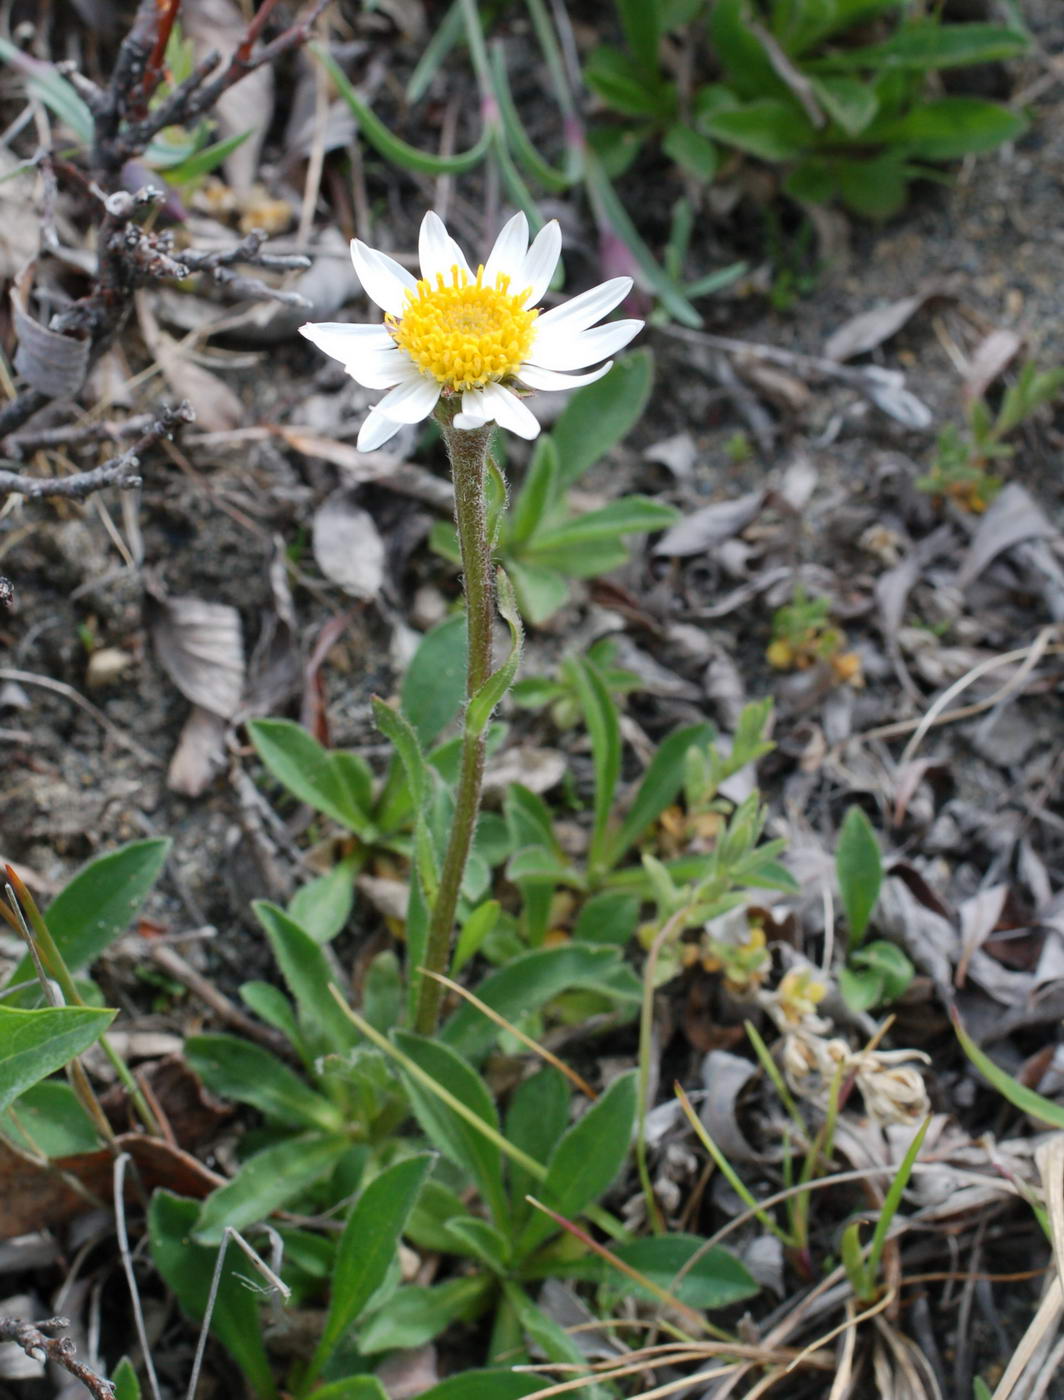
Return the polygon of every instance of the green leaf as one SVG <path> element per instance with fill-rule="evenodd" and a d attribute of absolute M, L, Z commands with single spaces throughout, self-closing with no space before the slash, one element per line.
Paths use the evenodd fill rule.
<path fill-rule="evenodd" d="M 656 531 L 676 523 L 681 514 L 673 507 L 639 495 L 619 498 L 602 507 L 571 518 L 562 524 L 539 532 L 532 543 L 535 555 L 549 552 L 580 551 L 588 544 L 619 539 L 628 534 Z"/>
<path fill-rule="evenodd" d="M 304 1038 L 300 1032 L 292 1004 L 280 989 L 266 982 L 252 981 L 240 985 L 239 995 L 252 1013 L 281 1034 L 292 1044 L 305 1064 L 312 1056 L 308 1054 Z"/>
<path fill-rule="evenodd" d="M 497 609 L 507 624 L 510 634 L 510 650 L 505 660 L 469 700 L 465 718 L 465 731 L 467 735 L 481 735 L 486 728 L 496 707 L 510 688 L 519 666 L 524 636 L 515 593 L 506 571 L 500 567 L 497 571 Z"/>
<path fill-rule="evenodd" d="M 843 201 L 854 212 L 862 216 L 878 220 L 890 218 L 899 212 L 906 203 L 910 173 L 901 152 L 893 151 L 873 160 L 839 160 L 832 163 L 833 176 Z"/>
<path fill-rule="evenodd" d="M 841 969 L 838 974 L 839 989 L 847 1006 L 857 1013 L 865 1012 L 883 1001 L 883 979 L 875 969 L 862 969 L 846 966 Z"/>
<path fill-rule="evenodd" d="M 506 1271 L 510 1258 L 509 1241 L 500 1231 L 486 1221 L 468 1214 L 462 1214 L 446 1223 L 445 1230 L 450 1239 L 464 1247 L 463 1252 L 481 1261 L 494 1273 L 501 1274 Z"/>
<path fill-rule="evenodd" d="M 514 959 L 490 975 L 476 989 L 478 998 L 507 1020 L 518 1021 L 524 1015 L 538 1010 L 563 992 L 575 989 L 599 989 L 619 962 L 618 951 L 613 948 L 570 943 L 551 948 L 533 950 Z M 499 1033 L 499 1028 L 471 1003 L 463 1003 L 442 1028 L 439 1039 L 470 1060 L 476 1060 L 487 1053 Z"/>
<path fill-rule="evenodd" d="M 314 1400 L 389 1400 L 388 1393 L 377 1376 L 369 1373 L 363 1373 L 336 1380 L 315 1388 L 313 1392 Z"/>
<path fill-rule="evenodd" d="M 657 74 L 628 55 L 608 45 L 601 45 L 593 51 L 584 66 L 584 79 L 588 87 L 609 106 L 628 116 L 667 121 L 676 107 L 675 87 L 659 80 Z"/>
<path fill-rule="evenodd" d="M 354 882 L 359 866 L 358 857 L 351 855 L 340 860 L 326 873 L 311 880 L 298 888 L 289 903 L 288 914 L 320 945 L 328 944 L 344 927 L 350 916 L 354 903 Z"/>
<path fill-rule="evenodd" d="M 859 135 L 875 117 L 879 104 L 875 89 L 872 85 L 847 76 L 832 76 L 811 80 L 818 99 L 830 118 L 851 137 Z"/>
<path fill-rule="evenodd" d="M 456 940 L 450 975 L 455 976 L 475 955 L 497 925 L 501 911 L 501 906 L 498 900 L 487 900 L 472 911 L 463 924 Z"/>
<path fill-rule="evenodd" d="M 430 1287 L 401 1287 L 360 1330 L 359 1349 L 365 1355 L 398 1349 L 404 1350 L 424 1345 L 457 1321 L 473 1321 L 484 1309 L 494 1285 L 490 1275 L 483 1274 L 474 1277 L 453 1279 Z M 465 1397 L 468 1393 L 463 1389 L 460 1393 Z"/>
<path fill-rule="evenodd" d="M 20 70 L 27 80 L 26 85 L 30 94 L 40 99 L 71 130 L 81 143 L 87 145 L 93 140 L 95 123 L 92 112 L 73 86 L 50 64 L 32 57 L 5 38 L 0 38 L 0 60 Z"/>
<path fill-rule="evenodd" d="M 595 667 L 579 657 L 570 657 L 563 662 L 562 674 L 575 691 L 580 703 L 591 742 L 595 781 L 594 812 L 588 859 L 589 871 L 609 869 L 608 849 L 608 827 L 620 775 L 621 743 L 619 720 L 616 707 Z"/>
<path fill-rule="evenodd" d="M 534 534 L 549 508 L 557 497 L 559 472 L 558 453 L 553 438 L 547 434 L 541 434 L 536 443 L 521 489 L 517 494 L 509 513 L 507 543 L 510 549 L 529 540 Z"/>
<path fill-rule="evenodd" d="M 634 1070 L 618 1077 L 559 1140 L 547 1164 L 547 1176 L 538 1195 L 544 1204 L 571 1220 L 598 1201 L 617 1177 L 628 1156 L 636 1111 L 636 1074 Z M 519 1239 L 518 1249 L 521 1254 L 529 1253 L 560 1228 L 548 1217 L 538 1211 L 527 1223 Z"/>
<path fill-rule="evenodd" d="M 480 137 L 473 147 L 453 156 L 435 156 L 414 147 L 394 135 L 358 96 L 340 67 L 325 49 L 313 44 L 309 48 L 327 69 L 341 97 L 356 117 L 360 133 L 390 164 L 410 172 L 433 175 L 466 173 L 480 163 L 490 147 L 494 136 L 494 124 L 485 123 Z"/>
<path fill-rule="evenodd" d="M 148 165 L 165 170 L 167 184 L 179 187 L 199 180 L 221 166 L 228 157 L 252 134 L 252 129 L 245 131 L 210 144 L 186 157 L 161 162 L 157 159 L 152 159 L 153 151 L 151 146 L 146 154 Z"/>
<path fill-rule="evenodd" d="M 189 1063 L 212 1093 L 250 1105 L 273 1121 L 300 1129 L 312 1128 L 329 1133 L 340 1132 L 345 1124 L 341 1111 L 325 1097 L 315 1091 L 278 1058 L 262 1047 L 230 1035 L 218 1033 L 193 1036 L 186 1041 L 185 1054 Z"/>
<path fill-rule="evenodd" d="M 581 908 L 572 932 L 573 941 L 624 948 L 635 933 L 639 915 L 639 901 L 632 895 L 614 891 L 605 891 L 589 898 Z"/>
<path fill-rule="evenodd" d="M 422 1154 L 399 1162 L 385 1170 L 366 1187 L 348 1218 L 337 1249 L 328 1314 L 320 1341 L 310 1366 L 310 1378 L 315 1377 L 346 1331 L 356 1320 L 385 1279 L 397 1253 L 399 1241 L 432 1162 L 431 1155 Z"/>
<path fill-rule="evenodd" d="M 400 710 L 411 724 L 423 748 L 428 749 L 436 742 L 440 734 L 456 718 L 465 695 L 466 673 L 466 620 L 464 614 L 458 614 L 443 621 L 426 633 L 416 650 L 403 678 L 400 694 Z"/>
<path fill-rule="evenodd" d="M 1064 1130 L 1064 1106 L 1021 1084 L 993 1062 L 976 1044 L 963 1028 L 958 1014 L 955 1009 L 951 1012 L 956 1034 L 967 1057 L 988 1082 L 1009 1102 L 1025 1114 L 1057 1130 Z"/>
<path fill-rule="evenodd" d="M 406 1237 L 420 1249 L 446 1254 L 448 1252 L 471 1257 L 478 1257 L 476 1252 L 449 1229 L 455 1221 L 474 1218 L 456 1193 L 430 1176 L 426 1181 L 411 1213 L 405 1233 Z"/>
<path fill-rule="evenodd" d="M 569 487 L 624 438 L 641 416 L 648 402 L 653 378 L 653 358 L 649 349 L 641 349 L 624 356 L 602 379 L 575 391 L 551 431 L 558 458 L 558 490 Z"/>
<path fill-rule="evenodd" d="M 759 1285 L 740 1260 L 723 1247 L 705 1248 L 706 1241 L 694 1235 L 677 1233 L 664 1236 L 646 1237 L 610 1247 L 612 1253 L 660 1287 L 670 1292 L 690 1307 L 711 1310 L 727 1307 L 756 1295 Z M 661 1303 L 651 1291 L 613 1268 L 606 1259 L 589 1256 L 560 1266 L 558 1272 L 566 1276 L 621 1288 L 625 1294 Z M 684 1278 L 677 1284 L 675 1276 L 685 1269 Z M 697 1253 L 698 1260 L 687 1268 Z"/>
<path fill-rule="evenodd" d="M 157 1269 L 185 1312 L 197 1322 L 203 1318 L 216 1263 L 217 1250 L 193 1243 L 191 1236 L 200 1208 L 200 1202 L 182 1198 L 162 1189 L 156 1189 L 148 1208 L 148 1230 L 152 1257 Z M 254 1282 L 258 1278 L 240 1251 L 228 1248 L 211 1322 L 211 1331 L 229 1352 L 246 1379 L 251 1392 L 262 1400 L 274 1400 L 277 1394 L 272 1371 L 261 1337 L 259 1297 L 247 1283 L 248 1274 Z"/>
<path fill-rule="evenodd" d="M 496 1370 L 468 1370 L 452 1376 L 421 1394 L 418 1400 L 521 1400 L 552 1383 L 544 1379 L 507 1368 Z"/>
<path fill-rule="evenodd" d="M 617 0 L 617 6 L 627 46 L 637 61 L 651 74 L 657 71 L 658 50 L 662 31 L 662 15 L 659 0 Z"/>
<path fill-rule="evenodd" d="M 683 123 L 678 123 L 669 128 L 662 142 L 662 148 L 665 154 L 686 172 L 701 181 L 708 183 L 712 181 L 717 170 L 718 160 L 716 148 L 710 140 Z"/>
<path fill-rule="evenodd" d="M 358 1033 L 334 998 L 330 988 L 338 986 L 322 950 L 306 932 L 280 908 L 265 900 L 253 901 L 252 909 L 264 929 L 283 977 L 296 1002 L 303 1032 L 310 1042 L 341 1053 L 359 1043 Z"/>
<path fill-rule="evenodd" d="M 0 1122 L 0 1130 L 7 1139 L 23 1150 L 41 1154 L 51 1159 L 97 1150 L 100 1144 L 97 1130 L 71 1085 L 61 1080 L 45 1080 L 31 1087 L 14 1100 Z"/>
<path fill-rule="evenodd" d="M 905 952 L 894 944 L 883 940 L 874 940 L 865 944 L 852 955 L 851 962 L 855 967 L 870 969 L 878 975 L 882 984 L 882 1001 L 891 1002 L 903 995 L 915 976 L 915 968 Z"/>
<path fill-rule="evenodd" d="M 0 1006 L 0 1114 L 20 1095 L 88 1049 L 106 1029 L 116 1014 L 114 1010 L 83 1007 L 65 1007 L 28 1010 Z"/>
<path fill-rule="evenodd" d="M 868 817 L 859 806 L 853 806 L 847 812 L 840 830 L 836 855 L 836 872 L 849 929 L 848 940 L 851 949 L 859 945 L 866 930 L 882 884 L 883 872 L 878 842 Z"/>
<path fill-rule="evenodd" d="M 45 914 L 45 920 L 70 972 L 76 973 L 86 968 L 120 935 L 134 922 L 141 904 L 161 872 L 170 851 L 171 842 L 166 838 L 154 838 L 130 843 L 91 861 L 78 872 L 50 904 Z M 6 985 L 13 986 L 36 977 L 33 961 L 27 953 L 18 963 Z"/>
<path fill-rule="evenodd" d="M 752 98 L 784 91 L 784 84 L 775 71 L 763 46 L 748 24 L 752 17 L 746 0 L 716 0 L 709 18 L 710 43 L 713 55 L 730 80 L 729 85 L 741 96 Z"/>
<path fill-rule="evenodd" d="M 566 1080 L 559 1071 L 550 1066 L 546 1066 L 518 1085 L 512 1096 L 506 1121 L 506 1139 L 537 1162 L 545 1164 L 568 1126 L 570 1094 Z M 519 1162 L 511 1161 L 509 1168 L 512 1217 L 515 1231 L 529 1216 L 532 1208 L 524 1198 L 529 1194 L 535 1195 L 540 1185 Z"/>
<path fill-rule="evenodd" d="M 334 762 L 334 756 L 314 739 L 305 728 L 288 720 L 260 719 L 250 721 L 247 726 L 249 736 L 261 760 L 277 780 L 296 798 L 337 821 L 357 834 L 365 837 L 371 833 L 370 816 L 353 801 L 349 784 Z"/>
<path fill-rule="evenodd" d="M 815 141 L 815 129 L 796 103 L 784 99 L 762 98 L 729 110 L 721 110 L 705 118 L 701 125 L 707 134 L 726 144 L 769 162 L 785 161 L 797 158 Z"/>
<path fill-rule="evenodd" d="M 887 68 L 898 68 L 922 72 L 985 63 L 1001 62 L 1021 55 L 1029 48 L 1028 40 L 1016 30 L 983 23 L 944 24 L 934 20 L 904 27 L 881 43 L 832 54 L 829 62 L 836 66 L 861 67 L 877 71 Z"/>
<path fill-rule="evenodd" d="M 910 156 L 927 160 L 948 160 L 990 150 L 1021 135 L 1028 127 L 1027 119 L 1002 105 L 974 98 L 957 96 L 944 98 L 913 108 L 902 117 L 888 123 L 878 123 L 865 134 L 871 139 L 904 146 Z"/>
<path fill-rule="evenodd" d="M 471 1175 L 496 1222 L 504 1226 L 507 1215 L 499 1147 L 437 1097 L 428 1087 L 400 1066 L 414 1113 L 422 1129 L 437 1148 Z M 392 1037 L 394 1044 L 421 1069 L 491 1128 L 498 1130 L 499 1122 L 493 1098 L 475 1070 L 450 1046 L 404 1031 L 394 1031 Z"/>
<path fill-rule="evenodd" d="M 233 1179 L 210 1194 L 203 1203 L 192 1232 L 198 1244 L 219 1244 L 227 1227 L 240 1231 L 267 1218 L 276 1210 L 305 1193 L 308 1188 L 332 1170 L 350 1145 L 346 1136 L 309 1133 L 267 1147 L 246 1160 Z"/>
<path fill-rule="evenodd" d="M 430 821 L 429 803 L 434 790 L 432 776 L 414 729 L 406 717 L 375 696 L 372 701 L 374 720 L 378 728 L 394 745 L 401 761 L 414 802 L 415 819 L 414 846 L 415 866 L 427 904 L 432 904 L 438 885 L 438 862 Z"/>
<path fill-rule="evenodd" d="M 646 771 L 623 823 L 609 843 L 606 861 L 610 867 L 615 866 L 630 848 L 676 798 L 683 786 L 686 755 L 693 746 L 707 751 L 717 732 L 711 724 L 703 723 L 684 728 L 669 735 L 659 747 Z"/>
<path fill-rule="evenodd" d="M 123 1356 L 115 1368 L 112 1375 L 112 1381 L 114 1389 L 114 1400 L 140 1400 L 141 1392 L 135 1369 L 127 1356 Z"/>
<path fill-rule="evenodd" d="M 522 614 L 529 624 L 537 626 L 545 622 L 566 603 L 569 597 L 569 583 L 563 574 L 557 569 L 514 559 L 508 559 L 508 570 Z"/>

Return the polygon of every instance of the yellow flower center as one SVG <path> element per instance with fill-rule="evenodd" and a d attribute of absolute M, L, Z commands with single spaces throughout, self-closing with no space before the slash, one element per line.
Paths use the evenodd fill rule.
<path fill-rule="evenodd" d="M 479 267 L 474 282 L 459 266 L 453 266 L 448 283 L 440 272 L 434 288 L 426 279 L 418 282 L 415 290 L 409 291 L 401 319 L 388 315 L 386 321 L 398 347 L 404 350 L 420 371 L 454 391 L 474 389 L 516 373 L 531 348 L 536 310 L 525 310 L 522 305 L 529 289 L 511 295 L 508 276 L 499 274 L 493 287 L 483 284 L 483 267 Z"/>

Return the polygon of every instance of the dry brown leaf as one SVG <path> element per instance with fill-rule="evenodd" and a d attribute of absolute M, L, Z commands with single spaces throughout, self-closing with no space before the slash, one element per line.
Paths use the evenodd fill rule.
<path fill-rule="evenodd" d="M 379 595 L 385 578 L 385 546 L 371 515 L 356 504 L 348 491 L 342 488 L 328 497 L 315 513 L 312 529 L 312 545 L 314 556 L 325 577 L 337 584 L 349 595 L 362 600 L 371 600 Z"/>
<path fill-rule="evenodd" d="M 981 341 L 971 359 L 963 388 L 963 397 L 967 403 L 982 398 L 990 384 L 1007 368 L 1024 344 L 1023 338 L 1013 331 L 1006 328 L 997 328 Z"/>
<path fill-rule="evenodd" d="M 896 334 L 931 297 L 941 293 L 940 286 L 929 286 L 914 294 L 860 313 L 846 321 L 830 335 L 824 346 L 824 354 L 830 359 L 841 362 L 865 353 L 879 346 Z"/>
<path fill-rule="evenodd" d="M 167 772 L 167 787 L 187 797 L 196 797 L 202 794 L 224 767 L 226 756 L 225 740 L 229 722 L 199 705 L 194 705 L 186 720 Z"/>
<path fill-rule="evenodd" d="M 245 669 L 240 614 L 231 606 L 190 597 L 169 597 L 153 591 L 149 595 L 153 608 L 151 631 L 158 661 L 185 698 L 223 719 L 231 719 L 238 712 L 243 696 Z"/>
<path fill-rule="evenodd" d="M 1047 539 L 1057 537 L 1059 533 L 1025 488 L 1017 482 L 1010 482 L 1004 487 L 980 522 L 958 571 L 957 583 L 960 588 L 967 588 L 994 558 L 1021 542 L 1032 539 Z"/>
<path fill-rule="evenodd" d="M 62 1158 L 45 1166 L 0 1139 L 0 1238 L 7 1238 L 44 1228 L 54 1228 L 112 1198 L 114 1156 L 109 1148 Z M 186 1152 L 163 1141 L 136 1132 L 118 1136 L 113 1145 L 116 1151 L 130 1153 L 138 1170 L 126 1174 L 126 1188 L 132 1199 L 137 1199 L 138 1181 L 148 1193 L 159 1186 L 201 1200 L 226 1181 Z"/>
<path fill-rule="evenodd" d="M 653 550 L 656 556 L 683 557 L 706 553 L 714 547 L 738 534 L 755 519 L 763 507 L 766 494 L 762 491 L 755 491 L 732 500 L 713 503 L 694 512 L 669 529 Z"/>
<path fill-rule="evenodd" d="M 350 485 L 378 483 L 451 514 L 454 508 L 453 491 L 450 483 L 415 465 L 383 452 L 363 453 L 347 443 L 324 437 L 298 427 L 277 427 L 277 434 L 292 448 L 303 455 L 320 458 L 340 468 Z"/>
<path fill-rule="evenodd" d="M 175 393 L 190 402 L 195 412 L 197 422 L 204 431 L 228 431 L 240 425 L 244 417 L 244 406 L 236 394 L 215 374 L 192 361 L 187 348 L 164 332 L 158 325 L 146 294 L 139 290 L 135 299 L 140 328 L 149 349 L 157 361 L 167 382 Z"/>
<path fill-rule="evenodd" d="M 84 382 L 88 369 L 91 345 L 88 338 L 76 338 L 52 330 L 35 319 L 29 310 L 28 302 L 36 267 L 34 259 L 20 273 L 11 288 L 12 313 L 18 341 L 14 359 L 15 369 L 32 388 L 50 398 L 71 397 L 77 393 Z"/>

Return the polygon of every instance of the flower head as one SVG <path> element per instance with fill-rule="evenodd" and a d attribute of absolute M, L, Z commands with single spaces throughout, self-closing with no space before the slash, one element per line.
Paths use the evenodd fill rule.
<path fill-rule="evenodd" d="M 319 323 L 302 325 L 300 332 L 325 353 L 340 361 L 349 375 L 365 387 L 388 391 L 367 417 L 358 436 L 358 450 L 369 451 L 385 444 L 403 424 L 421 421 L 432 413 L 441 395 L 462 397 L 453 425 L 460 429 L 478 429 L 493 421 L 527 439 L 537 437 L 540 425 L 510 384 L 544 390 L 570 389 L 595 381 L 609 370 L 612 360 L 587 373 L 577 373 L 625 346 L 643 326 L 640 320 L 623 320 L 595 326 L 628 295 L 633 282 L 627 277 L 614 278 L 545 313 L 536 310 L 552 278 L 560 255 L 561 236 L 557 220 L 546 224 L 530 245 L 527 218 L 519 212 L 503 227 L 485 264 L 473 271 L 439 217 L 430 210 L 423 219 L 419 240 L 420 280 L 385 254 L 353 239 L 352 260 L 365 292 L 386 313 L 382 324 Z"/>

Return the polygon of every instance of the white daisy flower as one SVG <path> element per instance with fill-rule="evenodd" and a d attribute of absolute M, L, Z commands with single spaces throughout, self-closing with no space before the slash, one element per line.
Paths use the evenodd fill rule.
<path fill-rule="evenodd" d="M 349 375 L 366 388 L 389 390 L 363 422 L 356 446 L 367 452 L 384 445 L 403 425 L 428 418 L 442 395 L 461 395 L 461 408 L 452 421 L 458 429 L 477 429 L 493 422 L 529 440 L 539 435 L 539 423 L 508 383 L 543 390 L 571 389 L 594 381 L 611 369 L 611 360 L 586 373 L 578 373 L 628 344 L 644 323 L 636 319 L 594 325 L 626 298 L 633 281 L 627 277 L 614 278 L 541 315 L 536 308 L 552 279 L 560 254 L 561 236 L 557 220 L 547 223 L 530 245 L 526 215 L 518 212 L 502 229 L 486 262 L 474 273 L 438 215 L 431 211 L 424 216 L 419 236 L 420 281 L 387 255 L 355 239 L 351 244 L 353 264 L 366 294 L 386 312 L 383 324 L 318 323 L 300 326 L 301 333 L 325 353 L 341 362 Z"/>

